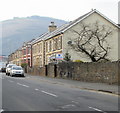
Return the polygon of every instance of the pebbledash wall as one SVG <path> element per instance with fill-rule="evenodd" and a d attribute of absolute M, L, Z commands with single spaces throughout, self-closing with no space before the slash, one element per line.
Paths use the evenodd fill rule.
<path fill-rule="evenodd" d="M 120 81 L 120 71 L 119 73 L 120 65 L 120 61 L 115 61 L 117 62 L 102 62 L 92 63 L 94 62 L 88 63 L 71 62 L 64 62 L 57 64 L 50 64 L 46 66 L 40 68 L 36 67 L 32 68 L 27 68 L 27 73 L 34 75 L 46 76 L 51 77 L 55 77 L 67 79 L 71 79 L 75 80 L 91 82 L 107 83 L 110 84 L 118 84 L 118 81 Z"/>

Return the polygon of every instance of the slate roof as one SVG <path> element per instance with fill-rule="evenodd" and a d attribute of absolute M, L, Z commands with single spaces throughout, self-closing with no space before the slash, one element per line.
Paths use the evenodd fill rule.
<path fill-rule="evenodd" d="M 100 15 L 104 18 L 106 19 L 114 25 L 119 28 L 120 28 L 120 27 L 105 16 L 95 9 L 93 10 L 92 10 L 89 12 L 81 16 L 73 21 L 70 22 L 63 25 L 59 27 L 55 30 L 53 32 L 49 32 L 49 31 L 43 34 L 33 41 L 32 44 L 33 44 L 40 41 L 41 40 L 46 40 L 52 37 L 60 34 L 63 33 L 70 28 L 81 21 L 86 18 L 90 15 L 94 13 L 98 13 Z"/>

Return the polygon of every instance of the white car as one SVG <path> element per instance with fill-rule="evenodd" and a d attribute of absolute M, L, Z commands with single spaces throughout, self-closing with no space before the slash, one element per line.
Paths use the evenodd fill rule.
<path fill-rule="evenodd" d="M 24 77 L 24 71 L 22 67 L 20 66 L 12 66 L 11 70 L 10 71 L 10 76 L 19 76 L 22 77 L 20 76 Z"/>
<path fill-rule="evenodd" d="M 13 66 L 17 66 L 14 64 L 8 64 L 6 68 L 6 75 L 10 76 L 8 75 L 10 75 L 10 71 L 12 67 Z"/>

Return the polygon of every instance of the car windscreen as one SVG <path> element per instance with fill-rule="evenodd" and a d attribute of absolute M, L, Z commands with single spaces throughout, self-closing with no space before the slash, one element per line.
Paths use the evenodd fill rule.
<path fill-rule="evenodd" d="M 14 66 L 16 65 L 9 65 L 8 68 L 12 68 L 10 67 Z"/>
<path fill-rule="evenodd" d="M 16 70 L 22 70 L 22 68 L 20 67 L 14 67 L 11 69 Z"/>

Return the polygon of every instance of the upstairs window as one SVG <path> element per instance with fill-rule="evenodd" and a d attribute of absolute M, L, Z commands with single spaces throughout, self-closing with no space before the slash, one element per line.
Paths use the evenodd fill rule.
<path fill-rule="evenodd" d="M 46 52 L 48 52 L 48 42 L 46 42 Z"/>
<path fill-rule="evenodd" d="M 50 39 L 49 44 L 49 52 L 53 51 L 52 50 L 52 41 Z"/>

